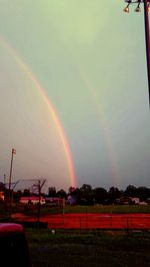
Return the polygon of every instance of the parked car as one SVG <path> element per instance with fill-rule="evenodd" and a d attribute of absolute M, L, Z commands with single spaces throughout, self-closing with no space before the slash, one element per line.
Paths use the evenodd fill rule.
<path fill-rule="evenodd" d="M 0 266 L 5 267 L 13 266 L 16 267 L 31 267 L 31 261 L 29 249 L 26 237 L 25 231 L 22 225 L 15 223 L 0 223 Z"/>

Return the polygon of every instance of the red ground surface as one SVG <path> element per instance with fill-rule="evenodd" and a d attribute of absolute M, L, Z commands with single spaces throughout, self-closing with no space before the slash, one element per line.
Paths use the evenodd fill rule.
<path fill-rule="evenodd" d="M 111 229 L 150 229 L 150 214 L 91 214 L 87 213 L 89 214 L 69 214 L 53 215 L 41 216 L 40 218 L 40 222 L 47 222 L 48 224 L 48 228 L 57 229 Z M 34 217 L 31 217 L 25 216 L 22 214 L 17 214 L 12 216 L 18 221 L 22 221 L 27 222 L 32 221 L 36 222 L 38 218 Z"/>

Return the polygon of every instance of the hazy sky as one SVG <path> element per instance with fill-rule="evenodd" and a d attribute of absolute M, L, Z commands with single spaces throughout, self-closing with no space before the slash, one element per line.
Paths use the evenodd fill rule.
<path fill-rule="evenodd" d="M 102 1 L 97 0 L 0 0 L 0 123 L 0 176 L 2 182 L 5 173 L 8 181 L 10 169 L 11 149 L 15 148 L 18 154 L 14 155 L 12 180 L 46 178 L 48 186 L 54 186 L 58 189 L 67 189 L 72 185 L 80 186 L 84 183 L 90 184 L 94 187 L 100 186 L 107 188 L 114 186 L 124 189 L 127 185 L 144 186 L 150 187 L 150 115 L 148 99 L 148 91 L 145 46 L 143 6 L 141 13 L 134 13 L 135 6 L 131 8 L 131 12 L 127 14 L 122 12 L 125 5 L 123 0 Z"/>

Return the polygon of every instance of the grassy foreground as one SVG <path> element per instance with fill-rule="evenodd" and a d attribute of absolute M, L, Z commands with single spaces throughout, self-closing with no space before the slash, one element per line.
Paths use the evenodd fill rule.
<path fill-rule="evenodd" d="M 49 267 L 47 266 L 56 267 L 85 267 L 93 267 L 97 266 L 106 267 L 110 266 L 119 267 L 146 267 L 150 266 L 150 259 L 149 255 L 150 249 L 150 233 L 140 233 L 111 232 L 81 232 L 77 231 L 71 232 L 66 232 L 60 231 L 53 233 L 50 229 L 40 230 L 30 229 L 26 229 L 27 238 L 29 245 L 33 267 L 42 267 L 40 266 Z"/>

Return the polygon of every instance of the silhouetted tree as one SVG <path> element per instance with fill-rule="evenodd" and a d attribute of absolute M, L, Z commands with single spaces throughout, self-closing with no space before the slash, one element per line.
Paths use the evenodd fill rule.
<path fill-rule="evenodd" d="M 146 187 L 142 186 L 140 187 L 138 187 L 137 190 L 137 195 L 140 199 L 142 201 L 146 201 L 149 197 L 150 199 L 150 189 Z"/>
<path fill-rule="evenodd" d="M 14 191 L 13 193 L 13 197 L 14 201 L 19 202 L 20 199 L 23 194 L 21 190 L 17 190 L 17 192 Z"/>
<path fill-rule="evenodd" d="M 72 189 L 68 191 L 71 191 L 69 195 L 74 196 L 75 200 L 76 198 L 76 203 L 79 204 L 81 204 L 81 198 L 82 194 L 80 189 L 78 188 L 74 188 L 72 191 Z"/>
<path fill-rule="evenodd" d="M 83 184 L 81 188 L 80 187 L 81 194 L 81 198 L 82 204 L 94 204 L 94 203 L 93 199 L 94 201 L 92 186 L 88 184 Z"/>
<path fill-rule="evenodd" d="M 110 187 L 110 188 L 108 192 L 108 197 L 110 201 L 110 203 L 114 203 L 116 199 L 121 197 L 122 193 L 117 187 Z"/>
<path fill-rule="evenodd" d="M 71 194 L 77 189 L 75 187 L 71 186 L 70 188 L 69 186 L 68 193 Z"/>
<path fill-rule="evenodd" d="M 54 187 L 49 187 L 48 190 L 48 196 L 51 197 L 56 197 L 56 188 Z"/>
<path fill-rule="evenodd" d="M 5 187 L 4 183 L 0 182 L 0 191 L 2 191 L 6 188 Z"/>
<path fill-rule="evenodd" d="M 30 195 L 30 190 L 28 189 L 24 189 L 23 193 L 21 194 L 24 196 L 30 196 L 31 194 Z"/>
<path fill-rule="evenodd" d="M 95 200 L 95 203 L 104 204 L 106 199 L 107 199 L 108 196 L 107 191 L 106 189 L 99 187 L 98 187 L 94 189 L 93 192 L 93 196 Z"/>
<path fill-rule="evenodd" d="M 57 190 L 56 196 L 62 198 L 62 199 L 65 198 L 66 200 L 67 195 L 65 191 L 62 189 L 58 191 Z"/>
<path fill-rule="evenodd" d="M 138 196 L 138 192 L 136 187 L 132 185 L 128 185 L 125 191 L 124 190 L 124 195 L 130 197 L 137 197 Z"/>

